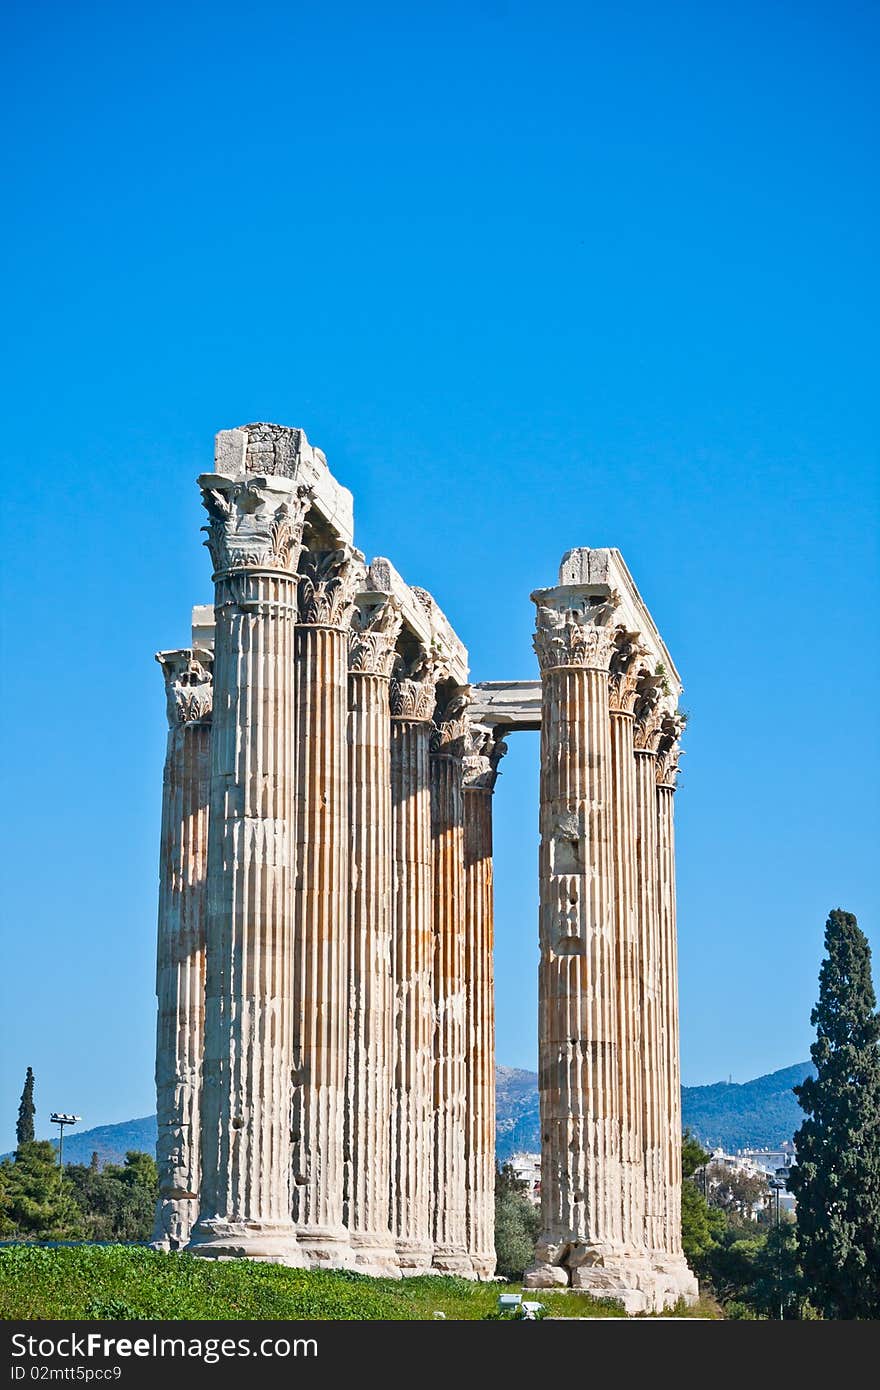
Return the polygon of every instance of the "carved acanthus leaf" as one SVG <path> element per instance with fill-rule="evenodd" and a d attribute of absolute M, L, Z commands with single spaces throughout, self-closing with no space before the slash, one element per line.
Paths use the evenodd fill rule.
<path fill-rule="evenodd" d="M 680 744 L 680 738 L 687 720 L 679 713 L 667 713 L 661 721 L 657 752 L 656 778 L 658 785 L 675 787 L 679 771 L 679 760 L 683 753 Z"/>
<path fill-rule="evenodd" d="M 581 595 L 549 604 L 538 604 L 533 644 L 542 672 L 561 667 L 577 667 L 608 670 L 613 649 L 615 629 L 608 624 L 620 600 L 616 591 L 603 595 Z"/>
<path fill-rule="evenodd" d="M 664 677 L 642 670 L 638 675 L 633 706 L 634 724 L 633 734 L 634 748 L 639 751 L 656 752 L 660 737 L 662 722 L 666 712 L 660 707 L 660 701 L 665 685 Z"/>
<path fill-rule="evenodd" d="M 463 783 L 466 788 L 493 791 L 498 774 L 498 764 L 508 750 L 508 745 L 503 739 L 498 728 L 480 724 L 470 724 L 465 751 L 463 758 Z"/>
<path fill-rule="evenodd" d="M 300 559 L 298 593 L 300 624 L 339 628 L 347 627 L 350 620 L 357 574 L 353 553 L 345 548 L 333 550 L 304 551 Z"/>
<path fill-rule="evenodd" d="M 391 675 L 396 658 L 395 646 L 402 624 L 402 618 L 396 601 L 389 596 L 377 596 L 361 595 L 355 601 L 349 640 L 349 670 L 355 673 L 372 674 L 387 677 Z"/>
<path fill-rule="evenodd" d="M 463 758 L 467 749 L 470 725 L 468 710 L 470 699 L 470 686 L 452 686 L 438 693 L 430 744 L 432 754 Z"/>
<path fill-rule="evenodd" d="M 209 550 L 215 573 L 248 568 L 265 568 L 292 572 L 296 567 L 302 544 L 302 536 L 311 490 L 303 485 L 291 486 L 263 477 L 246 478 L 243 482 L 208 474 L 202 481 L 202 503 L 209 515 L 205 544 Z"/>
<path fill-rule="evenodd" d="M 445 673 L 445 668 L 433 653 L 428 653 L 422 647 L 415 657 L 407 661 L 398 656 L 393 667 L 389 689 L 390 712 L 393 717 L 427 722 L 431 720 L 435 706 L 437 683 Z"/>
<path fill-rule="evenodd" d="M 637 692 L 639 663 L 646 653 L 646 649 L 640 644 L 638 632 L 629 632 L 622 625 L 615 628 L 614 635 L 614 644 L 609 665 L 609 696 L 611 709 L 631 713 L 634 707 Z"/>
<path fill-rule="evenodd" d="M 156 659 L 162 669 L 165 683 L 167 715 L 170 728 L 185 724 L 210 720 L 212 713 L 212 679 L 213 653 L 201 650 L 183 649 L 174 651 L 156 653 Z"/>

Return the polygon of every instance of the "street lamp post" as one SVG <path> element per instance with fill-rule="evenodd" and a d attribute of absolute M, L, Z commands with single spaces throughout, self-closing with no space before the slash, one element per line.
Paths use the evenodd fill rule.
<path fill-rule="evenodd" d="M 776 1270 L 777 1280 L 777 1290 L 779 1306 L 779 1319 L 783 1320 L 784 1315 L 782 1289 L 782 1256 L 779 1232 L 780 1212 L 780 1192 L 785 1184 L 777 1177 L 769 1180 L 768 1185 L 775 1194 L 775 1221 L 777 1248 Z"/>
<path fill-rule="evenodd" d="M 71 1114 L 57 1112 L 53 1112 L 50 1116 L 50 1121 L 59 1125 L 59 1169 L 63 1180 L 63 1135 L 65 1126 L 71 1126 L 80 1121 L 82 1117 Z"/>

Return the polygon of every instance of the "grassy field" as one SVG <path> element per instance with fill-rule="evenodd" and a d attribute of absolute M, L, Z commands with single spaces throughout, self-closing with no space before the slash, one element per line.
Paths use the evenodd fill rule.
<path fill-rule="evenodd" d="M 377 1279 L 341 1272 L 301 1271 L 243 1261 L 215 1262 L 179 1254 L 165 1254 L 142 1247 L 88 1245 L 50 1249 L 33 1245 L 0 1248 L 0 1319 L 256 1319 L 429 1320 L 439 1311 L 449 1319 L 479 1320 L 496 1311 L 499 1290 L 517 1291 L 516 1286 L 474 1283 L 459 1278 L 427 1276 L 399 1281 Z M 541 1293 L 532 1295 L 545 1305 L 548 1315 L 578 1318 L 625 1316 L 619 1305 L 580 1294 Z"/>

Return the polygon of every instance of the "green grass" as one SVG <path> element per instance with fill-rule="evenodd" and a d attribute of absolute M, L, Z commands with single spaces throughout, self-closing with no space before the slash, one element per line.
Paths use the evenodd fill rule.
<path fill-rule="evenodd" d="M 244 1261 L 216 1262 L 180 1254 L 164 1254 L 144 1247 L 86 1246 L 51 1248 L 24 1245 L 0 1249 L 0 1319 L 255 1319 L 430 1320 L 438 1310 L 452 1320 L 480 1320 L 496 1310 L 499 1290 L 513 1291 L 517 1286 L 473 1283 L 456 1277 L 427 1276 L 396 1281 L 339 1272 L 303 1271 Z M 625 1316 L 619 1305 L 583 1294 L 533 1293 L 546 1306 L 548 1314 L 568 1317 Z"/>

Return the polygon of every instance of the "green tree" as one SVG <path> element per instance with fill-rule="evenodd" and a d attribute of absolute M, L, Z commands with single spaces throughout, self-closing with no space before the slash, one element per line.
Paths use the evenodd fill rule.
<path fill-rule="evenodd" d="M 699 1275 L 704 1275 L 706 1257 L 719 1240 L 725 1227 L 724 1215 L 709 1206 L 698 1182 L 698 1173 L 705 1170 L 710 1155 L 688 1129 L 684 1131 L 682 1142 L 681 1230 L 683 1250 L 689 1265 Z"/>
<path fill-rule="evenodd" d="M 828 1318 L 880 1318 L 880 1024 L 872 981 L 870 948 L 853 915 L 836 908 L 828 916 L 825 932 L 826 957 L 819 971 L 819 1000 L 810 1017 L 818 1035 L 810 1051 L 817 1073 L 793 1089 L 806 1116 L 796 1135 L 797 1164 L 789 1176 L 789 1186 L 796 1196 L 800 1254 L 810 1302 Z"/>
<path fill-rule="evenodd" d="M 31 1141 L 19 1144 L 13 1159 L 4 1159 L 0 1165 L 0 1192 L 2 1196 L 4 1225 L 8 1234 L 22 1239 L 43 1240 L 74 1239 L 82 1235 L 82 1217 L 69 1185 L 59 1171 L 56 1150 L 49 1141 Z"/>
<path fill-rule="evenodd" d="M 68 1165 L 67 1176 L 80 1209 L 87 1238 L 91 1240 L 134 1242 L 149 1240 L 152 1230 L 155 1205 L 158 1194 L 158 1179 L 155 1161 L 149 1154 L 129 1151 L 122 1166 L 108 1164 L 100 1172 L 96 1165 Z"/>
<path fill-rule="evenodd" d="M 35 1107 L 34 1100 L 34 1076 L 32 1068 L 28 1066 L 19 1108 L 16 1126 L 16 1139 L 18 1145 L 33 1142 L 35 1137 L 34 1126 Z"/>
<path fill-rule="evenodd" d="M 540 1228 L 540 1213 L 526 1195 L 527 1184 L 517 1178 L 510 1163 L 496 1168 L 495 1189 L 495 1243 L 498 1274 L 510 1279 L 519 1279 L 533 1259 L 536 1239 Z"/>

